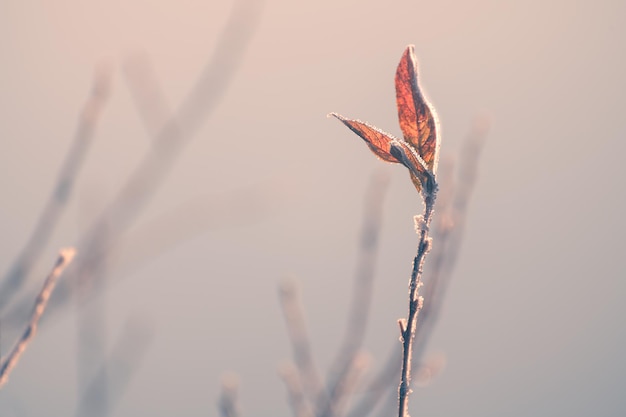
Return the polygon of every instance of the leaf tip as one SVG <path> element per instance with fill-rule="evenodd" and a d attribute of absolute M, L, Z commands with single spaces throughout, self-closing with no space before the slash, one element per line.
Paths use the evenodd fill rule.
<path fill-rule="evenodd" d="M 329 112 L 326 117 L 329 118 L 333 117 L 338 119 L 342 121 L 346 119 L 345 118 L 339 114 L 334 112 Z"/>
<path fill-rule="evenodd" d="M 410 44 L 405 48 L 404 57 L 405 57 L 416 63 L 417 59 L 416 60 L 415 49 L 415 45 L 411 44 Z"/>

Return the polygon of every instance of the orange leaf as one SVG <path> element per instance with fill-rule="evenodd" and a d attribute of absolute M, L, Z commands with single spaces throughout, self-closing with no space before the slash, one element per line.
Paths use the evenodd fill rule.
<path fill-rule="evenodd" d="M 348 119 L 336 113 L 330 113 L 338 119 L 364 140 L 372 151 L 380 158 L 388 162 L 403 164 L 409 169 L 412 181 L 417 190 L 421 191 L 422 182 L 428 181 L 428 175 L 426 171 L 425 163 L 410 145 L 403 140 L 397 139 L 373 126 L 358 120 Z"/>
<path fill-rule="evenodd" d="M 421 93 L 417 80 L 417 66 L 413 46 L 409 45 L 405 51 L 398 66 L 395 79 L 397 104 L 400 126 L 405 139 L 398 139 L 366 123 L 357 120 L 347 119 L 335 113 L 330 114 L 338 119 L 358 135 L 365 140 L 371 150 L 380 158 L 388 162 L 401 163 L 409 169 L 412 181 L 418 192 L 432 193 L 436 188 L 435 174 L 437 166 L 439 143 L 437 132 L 438 127 L 435 113 Z"/>
<path fill-rule="evenodd" d="M 413 46 L 409 45 L 406 49 L 397 68 L 395 79 L 397 106 L 400 126 L 405 140 L 423 160 L 431 173 L 435 174 L 437 165 L 439 146 L 436 115 L 430 105 L 424 97 L 420 90 L 417 78 L 417 64 Z"/>
<path fill-rule="evenodd" d="M 364 140 L 365 140 L 371 150 L 380 158 L 388 162 L 400 163 L 400 161 L 390 154 L 391 143 L 396 140 L 394 137 L 366 123 L 356 120 L 348 119 L 336 113 L 330 113 L 329 116 L 334 116 Z"/>

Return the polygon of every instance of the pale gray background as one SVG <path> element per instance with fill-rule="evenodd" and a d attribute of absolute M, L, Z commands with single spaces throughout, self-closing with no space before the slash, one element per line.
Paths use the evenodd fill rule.
<path fill-rule="evenodd" d="M 393 82 L 395 67 L 406 44 L 415 44 L 422 82 L 439 114 L 442 126 L 442 154 L 455 154 L 473 116 L 484 109 L 493 114 L 494 126 L 482 158 L 478 183 L 470 209 L 466 240 L 430 350 L 446 353 L 447 367 L 429 387 L 417 391 L 410 403 L 415 416 L 626 416 L 626 361 L 624 235 L 625 72 L 626 3 L 619 1 L 294 1 L 268 0 L 258 29 L 225 100 L 184 153 L 141 221 L 146 222 L 173 208 L 208 194 L 219 201 L 256 186 L 273 189 L 269 211 L 256 221 L 254 203 L 227 216 L 159 255 L 134 266 L 106 295 L 111 342 L 129 316 L 138 315 L 153 325 L 154 339 L 114 415 L 186 416 L 215 415 L 220 375 L 230 369 L 241 375 L 241 401 L 247 416 L 289 416 L 284 389 L 276 374 L 277 365 L 290 354 L 276 295 L 277 281 L 287 274 L 300 278 L 315 351 L 323 369 L 329 366 L 341 335 L 354 266 L 364 191 L 371 173 L 381 165 L 354 134 L 326 115 L 330 110 L 365 120 L 398 135 Z M 0 193 L 0 265 L 5 269 L 24 242 L 49 191 L 70 140 L 96 64 L 104 59 L 117 68 L 128 54 L 140 49 L 150 56 L 170 102 L 176 105 L 195 80 L 229 14 L 230 3 L 204 1 L 58 1 L 4 1 L 0 3 L 0 141 Z M 149 143 L 119 73 L 71 205 L 29 285 L 38 286 L 59 247 L 72 244 L 91 216 L 116 190 Z M 72 414 L 76 400 L 74 307 L 44 326 L 0 395 L 1 416 L 64 416 Z M 396 319 L 405 314 L 406 283 L 416 243 L 411 217 L 422 209 L 404 168 L 393 165 L 391 189 L 386 204 L 371 327 L 365 342 L 377 368 L 398 336 Z M 3 353 L 15 334 L 2 332 Z"/>

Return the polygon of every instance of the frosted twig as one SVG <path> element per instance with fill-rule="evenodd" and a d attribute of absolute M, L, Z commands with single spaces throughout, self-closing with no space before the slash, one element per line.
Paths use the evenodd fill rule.
<path fill-rule="evenodd" d="M 456 181 L 448 188 L 452 189 L 445 194 L 444 207 L 448 209 L 436 220 L 434 233 L 437 237 L 437 249 L 433 251 L 431 267 L 429 271 L 429 281 L 426 289 L 427 300 L 420 314 L 421 318 L 418 327 L 417 336 L 420 340 L 414 351 L 419 363 L 424 353 L 424 348 L 433 330 L 443 303 L 443 299 L 453 271 L 464 235 L 468 203 L 475 185 L 478 169 L 479 157 L 489 129 L 489 120 L 485 117 L 477 117 L 474 121 L 469 133 L 462 146 Z"/>
<path fill-rule="evenodd" d="M 81 111 L 73 141 L 60 168 L 56 182 L 50 195 L 41 212 L 35 226 L 26 243 L 8 270 L 0 281 L 0 312 L 2 312 L 21 288 L 35 263 L 39 258 L 62 214 L 70 197 L 81 167 L 94 136 L 96 126 L 104 104 L 109 94 L 111 78 L 111 71 L 109 67 L 101 66 L 96 70 L 89 95 Z"/>
<path fill-rule="evenodd" d="M 19 360 L 31 340 L 35 336 L 39 322 L 44 312 L 51 294 L 58 279 L 66 267 L 72 260 L 75 254 L 75 249 L 71 248 L 67 248 L 61 250 L 58 258 L 52 270 L 46 279 L 42 288 L 36 300 L 31 318 L 23 334 L 8 355 L 4 358 L 0 359 L 0 388 L 7 382 L 9 375 Z"/>
<path fill-rule="evenodd" d="M 447 174 L 449 165 L 443 161 L 440 171 L 443 180 L 438 205 L 438 214 L 433 233 L 437 240 L 431 259 L 428 275 L 428 282 L 425 288 L 425 301 L 417 325 L 414 352 L 414 371 L 418 366 L 442 305 L 445 291 L 452 275 L 463 237 L 467 213 L 467 206 L 473 190 L 478 170 L 479 157 L 490 127 L 489 119 L 485 116 L 476 117 L 463 144 L 454 186 L 450 183 L 452 175 Z M 386 363 L 368 385 L 363 398 L 349 413 L 347 417 L 363 417 L 369 415 L 385 393 L 389 392 L 389 405 L 394 404 L 398 394 L 391 387 L 399 372 L 400 353 L 394 348 Z"/>
<path fill-rule="evenodd" d="M 305 396 L 311 400 L 316 401 L 324 395 L 322 381 L 317 368 L 314 362 L 308 333 L 301 304 L 299 299 L 296 284 L 292 281 L 286 280 L 281 283 L 279 290 L 279 298 L 285 320 L 288 333 L 292 347 L 294 361 L 299 372 Z"/>
<path fill-rule="evenodd" d="M 399 401 L 398 406 L 398 413 L 399 417 L 404 417 L 408 416 L 408 398 L 411 391 L 410 388 L 412 364 L 413 344 L 417 321 L 417 317 L 423 305 L 423 300 L 419 293 L 419 289 L 421 285 L 421 278 L 425 256 L 429 252 L 431 245 L 431 240 L 429 236 L 429 230 L 436 198 L 437 186 L 435 182 L 430 190 L 425 187 L 422 193 L 425 207 L 421 227 L 419 233 L 420 238 L 416 255 L 413 262 L 413 268 L 409 284 L 409 309 L 405 327 L 402 333 L 402 341 L 403 349 L 401 375 L 401 381 L 398 390 Z"/>

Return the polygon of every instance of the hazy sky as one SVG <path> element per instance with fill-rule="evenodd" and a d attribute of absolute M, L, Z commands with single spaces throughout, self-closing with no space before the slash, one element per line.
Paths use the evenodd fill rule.
<path fill-rule="evenodd" d="M 626 90 L 625 3 L 620 1 L 328 1 L 301 2 L 266 0 L 254 35 L 222 101 L 194 136 L 137 223 L 135 238 L 109 274 L 116 282 L 97 303 L 107 311 L 105 351 L 110 352 L 129 318 L 136 318 L 153 337 L 113 415 L 215 416 L 220 377 L 227 370 L 239 374 L 241 401 L 245 416 L 287 416 L 290 412 L 276 367 L 291 354 L 276 296 L 279 279 L 292 275 L 300 282 L 315 354 L 322 369 L 327 370 L 341 339 L 354 270 L 364 194 L 371 174 L 382 165 L 348 129 L 325 115 L 332 111 L 369 122 L 398 135 L 393 78 L 398 60 L 407 44 L 415 44 L 421 82 L 438 112 L 442 129 L 442 156 L 455 156 L 474 116 L 487 110 L 493 120 L 469 214 L 466 238 L 440 321 L 428 349 L 445 354 L 447 366 L 429 387 L 417 389 L 411 402 L 412 416 L 614 416 L 626 414 L 625 314 L 626 270 L 621 258 L 624 247 L 626 120 L 622 114 Z M 130 96 L 121 67 L 139 52 L 150 59 L 169 107 L 176 108 L 191 88 L 214 49 L 233 5 L 223 2 L 134 0 L 98 2 L 62 1 L 0 2 L 0 53 L 3 58 L 0 82 L 0 193 L 0 268 L 6 270 L 29 234 L 53 184 L 70 142 L 96 66 L 106 64 L 115 72 L 112 88 L 69 207 L 27 285 L 37 289 L 60 246 L 72 245 L 152 145 Z M 392 179 L 385 207 L 371 324 L 365 343 L 375 371 L 398 339 L 396 319 L 406 314 L 406 285 L 417 242 L 412 217 L 423 209 L 404 168 L 388 165 Z M 71 305 L 44 325 L 0 395 L 1 416 L 72 415 L 76 401 L 76 307 Z M 0 347 L 4 354 L 17 332 L 3 329 Z"/>

